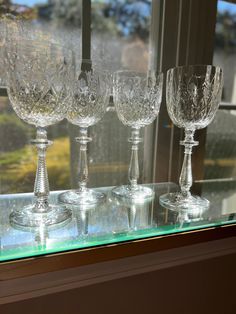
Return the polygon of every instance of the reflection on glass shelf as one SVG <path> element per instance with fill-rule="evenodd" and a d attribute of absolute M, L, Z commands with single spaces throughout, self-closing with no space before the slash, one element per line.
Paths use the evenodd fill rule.
<path fill-rule="evenodd" d="M 12 210 L 16 208 L 21 208 L 25 205 L 33 202 L 32 194 L 23 194 L 1 195 L 0 200 L 0 261 L 5 261 L 52 253 L 117 243 L 153 237 L 223 225 L 232 223 L 236 223 L 236 206 L 233 200 L 236 196 L 236 181 L 215 181 L 194 184 L 196 188 L 202 190 L 202 195 L 210 200 L 211 204 L 209 210 L 202 212 L 181 213 L 167 210 L 159 205 L 159 196 L 164 193 L 177 191 L 178 187 L 172 183 L 167 183 L 148 185 L 155 191 L 155 199 L 147 200 L 144 202 L 131 202 L 112 196 L 111 191 L 112 187 L 99 189 L 107 194 L 107 201 L 94 207 L 91 206 L 73 207 L 73 216 L 71 221 L 66 225 L 58 229 L 47 229 L 43 226 L 37 229 L 29 231 L 18 230 L 13 228 L 9 225 L 9 215 Z M 56 202 L 58 195 L 61 191 L 51 193 L 51 202 Z"/>

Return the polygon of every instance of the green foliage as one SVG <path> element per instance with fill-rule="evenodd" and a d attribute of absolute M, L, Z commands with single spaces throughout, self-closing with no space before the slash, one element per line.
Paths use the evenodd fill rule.
<path fill-rule="evenodd" d="M 59 25 L 78 26 L 82 25 L 81 24 L 81 2 L 77 0 L 66 0 L 68 1 L 60 0 L 51 0 L 51 3 L 53 7 L 51 18 Z"/>
<path fill-rule="evenodd" d="M 0 154 L 1 186 L 1 193 L 13 193 L 32 192 L 34 184 L 37 161 L 37 154 L 35 149 L 31 145 L 27 145 L 22 149 L 20 149 L 13 152 L 4 153 Z M 54 144 L 48 149 L 47 156 L 47 166 L 51 190 L 65 189 L 70 187 L 70 176 L 69 153 L 69 138 L 61 138 L 54 141 Z"/>
<path fill-rule="evenodd" d="M 8 114 L 0 114 L 0 151 L 3 152 L 12 151 L 24 147 L 28 141 L 28 137 L 29 131 L 28 127 L 18 118 L 14 115 Z"/>
<path fill-rule="evenodd" d="M 93 4 L 92 13 L 92 27 L 93 31 L 103 33 L 108 33 L 112 35 L 116 35 L 118 34 L 118 30 L 115 19 L 113 18 L 106 18 L 104 15 L 104 8 L 105 8 L 103 3 L 95 3 Z"/>

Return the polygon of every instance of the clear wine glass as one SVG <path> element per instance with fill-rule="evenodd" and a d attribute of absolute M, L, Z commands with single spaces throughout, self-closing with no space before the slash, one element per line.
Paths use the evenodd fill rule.
<path fill-rule="evenodd" d="M 46 127 L 56 123 L 64 119 L 67 109 L 67 104 L 69 100 L 69 85 L 73 80 L 73 66 L 74 58 L 71 50 L 52 44 L 38 41 L 26 40 L 22 39 L 14 43 L 14 50 L 11 45 L 7 47 L 6 60 L 8 65 L 7 70 L 7 89 L 9 98 L 13 108 L 16 113 L 21 119 L 30 124 L 36 126 L 37 130 L 36 139 L 32 141 L 36 148 L 38 153 L 38 162 L 34 190 L 35 201 L 30 205 L 13 211 L 10 216 L 10 222 L 17 227 L 28 228 L 33 227 L 38 227 L 42 225 L 50 226 L 65 223 L 71 218 L 71 211 L 64 206 L 60 205 L 54 205 L 49 203 L 49 184 L 45 158 L 47 148 L 52 145 L 52 141 L 47 139 L 47 134 Z"/>
<path fill-rule="evenodd" d="M 197 146 L 198 142 L 194 140 L 194 136 L 195 130 L 204 128 L 212 122 L 219 105 L 222 93 L 223 75 L 221 68 L 208 65 L 195 65 L 191 66 L 186 66 L 178 67 L 168 70 L 167 74 L 166 93 L 166 99 L 168 112 L 170 117 L 174 124 L 180 128 L 184 128 L 185 132 L 185 139 L 179 143 L 184 146 L 184 158 L 181 172 L 179 180 L 180 192 L 174 193 L 169 193 L 161 196 L 159 200 L 161 205 L 166 208 L 176 210 L 196 211 L 197 209 L 206 210 L 209 206 L 209 201 L 198 196 L 191 195 L 190 190 L 193 181 L 192 176 L 191 156 L 193 146 Z"/>
<path fill-rule="evenodd" d="M 110 92 L 110 84 L 109 80 L 110 76 L 108 72 L 101 70 L 99 66 L 94 65 L 90 60 L 82 60 L 82 62 L 76 65 L 77 78 L 72 86 L 71 95 L 71 101 L 68 108 L 67 117 L 68 121 L 75 125 L 79 126 L 80 135 L 75 140 L 80 144 L 78 174 L 78 189 L 65 192 L 59 195 L 59 201 L 63 203 L 77 206 L 82 204 L 85 205 L 95 204 L 105 200 L 105 194 L 88 188 L 87 186 L 88 178 L 87 144 L 92 140 L 88 135 L 88 128 L 101 120 L 105 113 L 109 102 Z"/>
<path fill-rule="evenodd" d="M 163 77 L 162 73 L 158 74 L 150 71 L 146 74 L 130 71 L 117 71 L 114 75 L 113 95 L 115 107 L 120 121 L 125 125 L 131 127 L 131 136 L 128 140 L 131 144 L 131 156 L 128 174 L 130 185 L 115 187 L 112 192 L 117 196 L 143 200 L 154 196 L 153 189 L 138 185 L 139 174 L 138 151 L 138 145 L 142 140 L 140 137 L 140 128 L 150 124 L 155 120 L 158 115 L 162 97 L 162 89 Z"/>

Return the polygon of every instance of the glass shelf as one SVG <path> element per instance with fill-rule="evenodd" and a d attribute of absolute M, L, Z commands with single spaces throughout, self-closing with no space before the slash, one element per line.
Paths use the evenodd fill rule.
<path fill-rule="evenodd" d="M 107 193 L 107 201 L 95 207 L 86 208 L 84 207 L 73 208 L 72 220 L 66 225 L 57 229 L 47 230 L 43 228 L 32 230 L 17 230 L 9 225 L 9 214 L 15 208 L 20 208 L 27 204 L 31 203 L 33 199 L 31 193 L 23 194 L 0 195 L 0 262 L 42 255 L 98 246 L 167 235 L 194 230 L 219 226 L 236 223 L 236 181 L 223 181 L 206 182 L 195 184 L 195 188 L 202 190 L 202 196 L 210 200 L 211 204 L 209 211 L 201 213 L 197 212 L 189 214 L 170 211 L 161 207 L 158 201 L 159 196 L 164 193 L 178 191 L 178 186 L 172 183 L 167 183 L 147 185 L 153 189 L 156 197 L 152 200 L 141 201 L 133 203 L 112 197 L 111 191 L 112 187 L 96 189 Z M 63 191 L 51 192 L 51 202 L 56 203 L 58 194 Z"/>

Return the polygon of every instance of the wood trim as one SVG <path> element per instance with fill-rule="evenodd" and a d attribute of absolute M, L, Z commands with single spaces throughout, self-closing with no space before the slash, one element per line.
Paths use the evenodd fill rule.
<path fill-rule="evenodd" d="M 191 19 L 189 40 L 188 45 L 189 47 L 188 64 L 212 64 L 214 49 L 215 28 L 217 12 L 217 0 L 208 0 L 210 1 L 201 0 L 197 1 L 191 0 Z M 199 141 L 199 145 L 195 147 L 192 157 L 193 172 L 194 180 L 199 180 L 203 179 L 204 175 L 204 169 L 205 147 L 206 140 L 207 128 L 196 131 L 195 140 Z M 199 194 L 201 193 L 200 189 L 199 191 L 194 191 Z"/>
<path fill-rule="evenodd" d="M 169 118 L 165 102 L 165 91 L 166 71 L 170 68 L 176 65 L 176 54 L 178 50 L 179 15 L 181 11 L 181 1 L 177 0 L 168 1 L 160 0 L 160 8 L 162 8 L 162 18 L 160 21 L 160 28 L 157 33 L 156 42 L 160 37 L 160 45 L 156 47 L 156 55 L 159 56 L 157 67 L 164 73 L 163 92 L 163 97 L 157 124 L 156 125 L 156 133 L 155 158 L 154 162 L 155 164 L 154 182 L 165 182 L 170 180 L 170 173 L 171 161 L 170 157 L 172 148 L 173 128 Z M 161 34 L 159 37 L 159 31 Z M 153 49 L 155 49 L 154 45 Z"/>
<path fill-rule="evenodd" d="M 46 295 L 93 285 L 101 283 L 134 276 L 152 272 L 160 271 L 194 263 L 212 259 L 217 257 L 228 256 L 236 253 L 236 238 L 233 237 L 224 239 L 168 250 L 111 261 L 58 271 L 22 278 L 18 278 L 0 282 L 0 304 L 5 304 L 29 299 Z"/>
<path fill-rule="evenodd" d="M 163 4 L 163 0 L 152 1 L 151 8 L 151 23 L 150 27 L 149 48 L 149 60 L 148 69 L 153 71 L 160 72 L 161 45 L 162 35 L 161 26 L 162 20 Z M 157 141 L 155 140 L 157 137 L 156 131 L 158 130 L 158 123 L 157 118 L 154 122 L 144 128 L 144 133 L 143 156 L 143 160 L 150 162 L 143 162 L 142 177 L 142 182 L 144 183 L 155 182 L 154 175 L 156 171 L 156 147 Z"/>
<path fill-rule="evenodd" d="M 19 260 L 0 264 L 0 281 L 24 277 L 71 268 L 80 266 L 93 264 L 128 257 L 171 249 L 204 242 L 226 238 L 236 236 L 236 224 L 219 227 L 206 229 L 163 236 L 122 243 L 123 244 L 115 244 L 92 248 L 48 255 Z"/>

